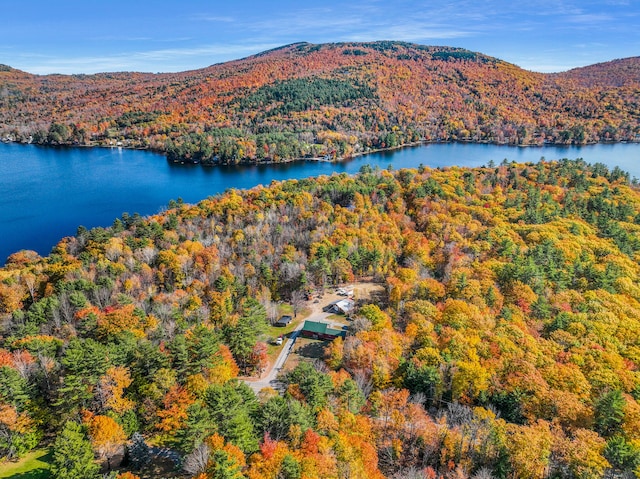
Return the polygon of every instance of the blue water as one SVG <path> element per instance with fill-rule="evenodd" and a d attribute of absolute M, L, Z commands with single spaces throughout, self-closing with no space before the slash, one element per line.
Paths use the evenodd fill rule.
<path fill-rule="evenodd" d="M 0 265 L 13 252 L 23 249 L 32 249 L 45 256 L 62 237 L 75 234 L 77 227 L 109 226 L 124 212 L 146 215 L 160 212 L 171 199 L 181 198 L 186 202 L 195 202 L 230 188 L 247 188 L 277 180 L 308 177 L 338 172 L 355 173 L 365 164 L 385 168 L 391 165 L 394 169 L 423 165 L 433 167 L 457 165 L 462 166 L 481 166 L 492 160 L 497 164 L 504 159 L 520 162 L 580 157 L 591 163 L 601 162 L 613 167 L 617 165 L 640 179 L 640 144 L 605 144 L 576 147 L 557 147 L 553 146 L 524 148 L 481 144 L 467 144 L 445 143 L 420 146 L 364 156 L 340 163 L 308 161 L 276 165 L 203 167 L 199 165 L 176 165 L 169 162 L 163 156 L 149 152 L 118 149 L 82 148 L 45 148 L 32 145 L 0 144 Z"/>

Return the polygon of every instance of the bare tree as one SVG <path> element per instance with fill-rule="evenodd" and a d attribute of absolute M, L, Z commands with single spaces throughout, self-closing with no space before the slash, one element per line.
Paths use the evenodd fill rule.
<path fill-rule="evenodd" d="M 390 477 L 393 479 L 426 479 L 427 477 L 424 470 L 414 467 L 409 468 L 400 470 Z"/>
<path fill-rule="evenodd" d="M 363 371 L 356 371 L 353 376 L 356 384 L 366 399 L 371 393 L 373 389 L 373 382 L 371 376 Z"/>
<path fill-rule="evenodd" d="M 184 471 L 194 476 L 199 474 L 205 471 L 209 459 L 210 449 L 207 445 L 203 443 L 198 446 L 195 450 L 185 457 L 183 465 Z"/>
<path fill-rule="evenodd" d="M 266 310 L 268 310 L 271 304 L 271 293 L 269 289 L 265 286 L 261 286 L 255 294 L 256 294 L 256 300 L 257 300 L 264 306 Z"/>
<path fill-rule="evenodd" d="M 109 305 L 111 299 L 112 293 L 111 289 L 106 287 L 100 287 L 92 292 L 93 299 L 95 304 L 101 308 L 103 308 Z"/>
<path fill-rule="evenodd" d="M 163 322 L 173 319 L 173 308 L 171 304 L 155 302 L 152 309 L 154 314 Z"/>
<path fill-rule="evenodd" d="M 37 279 L 35 275 L 29 272 L 21 274 L 21 277 L 30 294 L 32 301 L 35 301 L 35 290 Z"/>
<path fill-rule="evenodd" d="M 14 367 L 25 380 L 28 380 L 30 375 L 34 368 L 30 355 L 24 355 L 22 350 L 18 350 L 13 352 L 13 359 Z"/>
<path fill-rule="evenodd" d="M 125 265 L 129 271 L 134 271 L 134 270 L 136 266 L 137 265 L 136 260 L 132 255 L 127 255 L 124 262 Z"/>
<path fill-rule="evenodd" d="M 470 424 L 473 419 L 474 414 L 472 409 L 465 405 L 458 403 L 448 403 L 446 412 L 444 413 L 448 424 L 452 427 L 460 426 L 464 426 Z"/>
<path fill-rule="evenodd" d="M 54 308 L 51 313 L 51 320 L 41 327 L 41 331 L 51 333 L 53 333 L 60 330 L 62 325 L 61 314 L 58 308 Z"/>
<path fill-rule="evenodd" d="M 152 264 L 157 256 L 157 252 L 156 248 L 149 246 L 148 246 L 136 251 L 135 255 L 137 259 L 147 264 Z"/>
<path fill-rule="evenodd" d="M 57 365 L 56 361 L 48 356 L 39 353 L 37 357 L 39 370 L 42 378 L 44 382 L 44 389 L 48 394 L 51 390 L 52 386 L 53 373 Z"/>
<path fill-rule="evenodd" d="M 66 294 L 61 295 L 59 299 L 59 309 L 61 317 L 64 322 L 68 324 L 72 322 L 74 317 L 74 308 L 69 299 L 68 294 L 64 293 Z M 61 327 L 58 324 L 57 327 Z"/>
<path fill-rule="evenodd" d="M 277 303 L 270 301 L 269 300 L 269 304 L 266 309 L 267 315 L 267 317 L 269 321 L 272 325 L 277 321 L 278 311 L 278 307 Z"/>
<path fill-rule="evenodd" d="M 300 290 L 294 290 L 291 295 L 291 304 L 293 308 L 293 312 L 294 318 L 297 317 L 297 314 L 305 303 L 305 293 Z"/>
<path fill-rule="evenodd" d="M 355 335 L 359 332 L 363 331 L 367 331 L 371 329 L 372 325 L 371 321 L 369 319 L 362 317 L 356 317 L 352 322 L 350 326 L 349 325 L 349 330 L 350 334 Z"/>
<path fill-rule="evenodd" d="M 313 365 L 316 371 L 327 374 L 328 372 L 329 374 L 329 369 L 327 365 L 322 359 L 318 358 L 317 358 L 313 361 Z"/>
<path fill-rule="evenodd" d="M 424 405 L 428 399 L 425 393 L 421 392 L 417 392 L 417 393 L 411 395 L 409 399 L 410 402 L 415 404 Z"/>
<path fill-rule="evenodd" d="M 472 479 L 494 479 L 494 477 L 490 469 L 485 467 L 484 467 L 475 472 L 471 478 Z"/>
<path fill-rule="evenodd" d="M 163 321 L 165 336 L 168 340 L 172 340 L 174 338 L 177 326 L 176 321 L 172 318 L 170 319 L 165 320 L 167 321 Z"/>

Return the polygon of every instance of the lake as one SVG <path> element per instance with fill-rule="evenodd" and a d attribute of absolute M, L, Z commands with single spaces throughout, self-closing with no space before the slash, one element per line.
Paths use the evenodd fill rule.
<path fill-rule="evenodd" d="M 386 169 L 390 164 L 394 169 L 424 165 L 429 167 L 486 165 L 492 160 L 497 164 L 504 160 L 522 162 L 538 162 L 542 156 L 548 160 L 564 158 L 582 158 L 589 163 L 602 162 L 610 167 L 619 166 L 633 176 L 640 178 L 640 144 L 604 144 L 581 146 L 514 147 L 482 144 L 438 143 L 372 154 L 339 163 L 305 161 L 270 165 L 205 167 L 198 165 L 178 165 L 168 162 L 164 156 L 146 151 L 96 148 L 49 148 L 32 145 L 0 144 L 0 265 L 12 253 L 21 249 L 32 249 L 45 256 L 62 237 L 75 234 L 79 224 L 87 227 L 108 226 L 125 212 L 147 215 L 161 211 L 171 199 L 181 198 L 186 202 L 194 203 L 230 188 L 248 188 L 273 181 L 339 173 L 356 173 L 365 164 Z"/>

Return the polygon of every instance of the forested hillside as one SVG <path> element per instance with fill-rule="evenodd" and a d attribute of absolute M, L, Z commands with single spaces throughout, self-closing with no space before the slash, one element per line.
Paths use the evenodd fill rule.
<path fill-rule="evenodd" d="M 61 75 L 36 76 L 6 67 L 0 68 L 0 138 L 54 145 L 115 145 L 147 147 L 166 152 L 171 160 L 209 163 L 251 161 L 272 161 L 325 156 L 337 158 L 418 141 L 473 141 L 525 145 L 549 143 L 574 144 L 602 141 L 636 141 L 640 133 L 639 114 L 640 70 L 638 58 L 625 59 L 558 74 L 538 74 L 486 55 L 456 48 L 424 46 L 399 42 L 317 44 L 294 44 L 240 60 L 193 71 L 171 74 L 115 73 L 65 76 Z"/>
<path fill-rule="evenodd" d="M 172 204 L 165 213 L 147 218 L 124 216 L 109 228 L 81 229 L 75 237 L 64 239 L 46 259 L 28 252 L 15 253 L 0 271 L 0 456 L 13 459 L 39 444 L 52 446 L 54 477 L 96 477 L 97 463 L 108 464 L 126 444 L 130 460 L 120 468 L 122 478 L 144 473 L 150 445 L 166 447 L 198 478 L 597 478 L 607 471 L 640 475 L 640 193 L 624 172 L 575 160 L 532 164 L 504 164 L 473 169 L 377 171 L 365 168 L 355 178 L 343 175 L 278 183 L 245 191 L 233 190 L 195 205 Z M 346 338 L 330 343 L 320 364 L 303 363 L 282 378 L 285 391 L 263 390 L 257 397 L 237 376 L 260 367 L 268 309 L 273 301 L 288 301 L 298 293 L 364 279 L 380 281 L 386 294 L 373 304 L 360 304 Z"/>

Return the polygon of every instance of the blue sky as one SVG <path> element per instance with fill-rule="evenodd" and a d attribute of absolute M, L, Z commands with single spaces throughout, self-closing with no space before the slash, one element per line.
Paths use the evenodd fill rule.
<path fill-rule="evenodd" d="M 91 73 L 107 71 L 173 72 L 201 68 L 212 64 L 243 57 L 285 44 L 301 41 L 315 43 L 353 41 L 399 40 L 429 45 L 443 45 L 461 47 L 495 56 L 530 70 L 545 72 L 558 71 L 613 59 L 640 55 L 640 1 L 636 0 L 453 0 L 449 1 L 387 0 L 355 0 L 348 2 L 253 1 L 155 0 L 110 0 L 106 2 L 33 0 L 26 2 L 1 0 L 2 21 L 0 29 L 0 62 L 33 73 Z"/>

